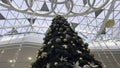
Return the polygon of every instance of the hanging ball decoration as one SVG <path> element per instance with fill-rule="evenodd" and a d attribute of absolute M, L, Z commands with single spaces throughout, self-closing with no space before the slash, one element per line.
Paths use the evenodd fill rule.
<path fill-rule="evenodd" d="M 51 42 L 50 40 L 47 44 L 49 45 L 53 43 Z"/>
<path fill-rule="evenodd" d="M 55 29 L 58 30 L 58 28 Z"/>
<path fill-rule="evenodd" d="M 68 32 L 66 31 L 62 32 L 65 34 Z"/>
<path fill-rule="evenodd" d="M 90 51 L 90 49 L 87 49 L 87 51 Z"/>
<path fill-rule="evenodd" d="M 92 68 L 90 66 L 86 64 L 86 65 L 83 66 L 83 68 Z"/>
<path fill-rule="evenodd" d="M 58 32 L 59 35 L 61 32 Z"/>
<path fill-rule="evenodd" d="M 73 41 L 70 42 L 73 43 Z"/>
<path fill-rule="evenodd" d="M 75 35 L 74 37 L 73 35 L 73 39 L 76 39 Z"/>
<path fill-rule="evenodd" d="M 56 66 L 58 63 L 59 62 L 55 62 L 54 65 Z"/>
<path fill-rule="evenodd" d="M 113 19 L 108 19 L 105 24 L 105 27 L 110 28 L 114 26 L 115 24 L 115 20 Z"/>
<path fill-rule="evenodd" d="M 63 38 L 63 36 L 60 36 L 60 38 Z"/>
<path fill-rule="evenodd" d="M 82 40 L 82 39 L 78 39 L 80 43 Z"/>
<path fill-rule="evenodd" d="M 49 34 L 50 37 L 52 34 Z"/>
<path fill-rule="evenodd" d="M 38 59 L 42 58 L 40 57 L 42 56 L 38 56 Z"/>
<path fill-rule="evenodd" d="M 63 31 L 63 28 L 59 28 L 59 31 Z"/>
<path fill-rule="evenodd" d="M 54 48 L 54 45 L 52 45 L 51 48 Z"/>
<path fill-rule="evenodd" d="M 72 45 L 75 46 L 74 42 Z"/>
<path fill-rule="evenodd" d="M 70 31 L 70 28 L 65 29 L 68 31 Z"/>
<path fill-rule="evenodd" d="M 68 48 L 67 45 L 62 45 L 66 50 Z"/>
<path fill-rule="evenodd" d="M 69 39 L 71 38 L 70 35 L 66 34 L 66 38 Z"/>
<path fill-rule="evenodd" d="M 46 44 L 43 44 L 43 46 L 46 46 Z M 42 47 L 41 46 L 41 48 L 42 48 Z"/>
<path fill-rule="evenodd" d="M 64 42 L 68 41 L 66 40 L 68 39 L 63 39 Z"/>
<path fill-rule="evenodd" d="M 83 58 L 81 57 L 78 59 L 83 60 Z"/>
<path fill-rule="evenodd" d="M 85 50 L 85 48 L 82 49 Z"/>
<path fill-rule="evenodd" d="M 53 24 L 53 27 L 56 27 L 56 24 Z"/>
<path fill-rule="evenodd" d="M 58 38 L 57 37 L 56 42 L 61 42 L 61 40 L 62 39 Z"/>
<path fill-rule="evenodd" d="M 81 45 L 84 47 L 84 44 Z"/>
<path fill-rule="evenodd" d="M 51 28 L 48 28 L 48 31 L 52 31 Z"/>

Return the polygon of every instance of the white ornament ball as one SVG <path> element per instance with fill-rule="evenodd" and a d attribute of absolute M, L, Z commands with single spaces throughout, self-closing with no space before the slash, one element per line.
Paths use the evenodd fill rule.
<path fill-rule="evenodd" d="M 52 48 L 54 48 L 53 44 L 51 47 Z"/>
<path fill-rule="evenodd" d="M 67 49 L 67 45 L 63 45 L 64 48 Z"/>
<path fill-rule="evenodd" d="M 84 65 L 83 68 L 90 68 L 90 66 L 88 65 Z"/>
<path fill-rule="evenodd" d="M 59 62 L 55 62 L 54 65 L 57 65 L 58 63 Z"/>

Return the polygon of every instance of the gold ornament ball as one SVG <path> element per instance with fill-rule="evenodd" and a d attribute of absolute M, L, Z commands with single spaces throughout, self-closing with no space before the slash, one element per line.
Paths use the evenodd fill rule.
<path fill-rule="evenodd" d="M 64 42 L 68 41 L 66 40 L 68 39 L 63 39 Z"/>
<path fill-rule="evenodd" d="M 60 38 L 63 38 L 63 36 L 60 36 Z"/>
<path fill-rule="evenodd" d="M 68 48 L 67 45 L 63 45 L 63 46 L 66 50 Z"/>
<path fill-rule="evenodd" d="M 82 56 L 81 58 L 80 56 L 80 60 L 83 60 Z"/>
<path fill-rule="evenodd" d="M 55 29 L 58 30 L 58 28 Z"/>
<path fill-rule="evenodd" d="M 70 42 L 73 43 L 73 41 Z"/>
<path fill-rule="evenodd" d="M 42 57 L 40 56 L 38 56 L 38 59 Z"/>
<path fill-rule="evenodd" d="M 51 36 L 51 34 L 48 35 Z"/>
<path fill-rule="evenodd" d="M 57 65 L 58 63 L 59 62 L 55 62 L 54 65 Z"/>
<path fill-rule="evenodd" d="M 60 42 L 61 40 L 62 39 L 58 38 L 57 37 L 56 42 Z"/>
<path fill-rule="evenodd" d="M 59 35 L 61 32 L 58 32 Z"/>
<path fill-rule="evenodd" d="M 49 45 L 53 42 L 48 42 L 48 46 Z"/>
<path fill-rule="evenodd" d="M 92 68 L 88 65 L 84 65 L 83 68 Z"/>
<path fill-rule="evenodd" d="M 75 44 L 71 44 L 74 46 L 75 46 Z"/>
<path fill-rule="evenodd" d="M 85 50 L 85 48 L 82 49 Z"/>
<path fill-rule="evenodd" d="M 54 48 L 53 44 L 51 47 L 52 48 Z"/>

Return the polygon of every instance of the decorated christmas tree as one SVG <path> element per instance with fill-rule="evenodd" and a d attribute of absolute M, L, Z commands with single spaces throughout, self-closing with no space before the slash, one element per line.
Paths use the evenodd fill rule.
<path fill-rule="evenodd" d="M 45 36 L 44 40 L 43 47 L 40 48 L 38 52 L 37 59 L 33 64 L 32 62 L 31 68 L 102 68 L 101 62 L 98 61 L 94 59 L 94 56 L 90 53 L 90 49 L 88 49 L 88 44 L 83 42 L 82 38 L 78 36 L 76 32 L 74 31 L 73 30 L 70 26 L 70 25 L 67 21 L 63 16 L 58 15 L 58 16 L 55 17 L 52 21 L 52 23 L 48 29 L 48 30 Z"/>

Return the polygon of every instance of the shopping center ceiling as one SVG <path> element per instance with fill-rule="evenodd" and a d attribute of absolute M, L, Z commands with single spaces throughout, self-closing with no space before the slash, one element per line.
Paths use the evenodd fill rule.
<path fill-rule="evenodd" d="M 57 14 L 61 15 L 65 16 L 65 17 L 71 25 L 72 28 L 82 37 L 87 40 L 93 40 L 97 39 L 104 40 L 115 39 L 119 39 L 120 37 L 120 32 L 119 28 L 120 24 L 120 1 L 118 0 L 1 0 L 0 3 L 0 36 L 2 37 L 7 35 L 20 34 L 26 34 L 30 33 L 43 34 L 45 33 L 47 29 L 50 25 L 52 21 L 51 21 Z M 108 22 L 107 25 L 106 27 L 106 22 Z"/>

